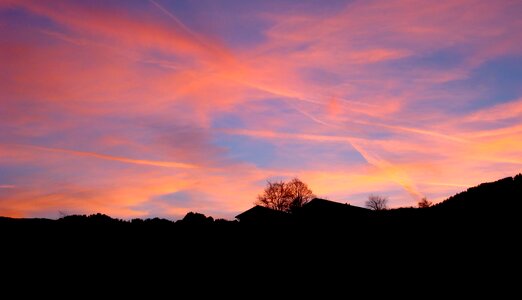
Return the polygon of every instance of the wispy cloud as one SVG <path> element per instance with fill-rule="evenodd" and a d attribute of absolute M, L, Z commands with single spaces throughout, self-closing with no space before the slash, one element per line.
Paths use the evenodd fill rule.
<path fill-rule="evenodd" d="M 67 154 L 71 155 L 88 157 L 93 158 L 114 161 L 132 164 L 152 166 L 158 167 L 173 168 L 189 169 L 198 168 L 198 166 L 192 164 L 176 162 L 168 161 L 160 161 L 129 158 L 109 155 L 92 152 L 80 151 L 67 149 L 44 147 L 40 146 L 28 145 L 22 145 L 18 144 L 14 146 L 20 147 L 24 147 L 36 150 L 54 152 Z"/>
<path fill-rule="evenodd" d="M 83 212 L 103 211 L 120 217 L 149 216 L 160 210 L 178 216 L 190 210 L 229 217 L 250 206 L 268 178 L 302 177 L 320 195 L 362 206 L 368 192 L 389 196 L 392 206 L 411 205 L 422 196 L 438 201 L 468 186 L 520 172 L 522 148 L 520 53 L 522 42 L 521 4 L 516 1 L 450 1 L 375 0 L 328 3 L 303 2 L 295 7 L 272 0 L 234 5 L 230 3 L 149 1 L 84 2 L 24 1 L 0 1 L 0 91 L 0 180 L 8 182 L 0 187 L 7 196 L 0 199 L 0 216 L 50 216 L 60 209 Z M 187 197 L 183 207 L 160 200 L 179 192 Z"/>

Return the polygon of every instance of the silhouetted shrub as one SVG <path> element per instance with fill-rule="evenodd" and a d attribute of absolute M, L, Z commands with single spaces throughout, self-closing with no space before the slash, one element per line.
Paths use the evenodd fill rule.
<path fill-rule="evenodd" d="M 203 214 L 199 213 L 190 212 L 186 214 L 181 223 L 186 224 L 198 225 L 211 224 L 215 221 L 212 217 L 207 217 Z"/>

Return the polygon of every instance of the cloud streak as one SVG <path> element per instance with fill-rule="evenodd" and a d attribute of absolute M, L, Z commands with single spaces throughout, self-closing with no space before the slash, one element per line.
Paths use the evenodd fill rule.
<path fill-rule="evenodd" d="M 21 145 L 19 144 L 15 147 L 20 147 L 27 148 L 35 150 L 53 152 L 86 157 L 99 159 L 119 162 L 133 164 L 149 166 L 169 168 L 191 169 L 198 168 L 198 166 L 192 164 L 176 162 L 166 161 L 159 161 L 139 159 L 135 159 L 124 157 L 115 156 L 103 154 L 92 152 L 81 151 L 66 149 L 55 148 L 45 147 L 30 145 Z"/>
<path fill-rule="evenodd" d="M 420 196 L 437 202 L 467 187 L 520 172 L 522 149 L 522 106 L 521 21 L 522 5 L 517 1 L 446 0 L 433 2 L 409 0 L 335 2 L 328 5 L 305 1 L 297 6 L 270 0 L 240 4 L 184 1 L 67 1 L 49 2 L 24 0 L 0 2 L 0 90 L 0 215 L 55 217 L 58 210 L 86 213 L 104 212 L 122 218 L 154 216 L 177 218 L 192 210 L 229 218 L 251 206 L 267 179 L 300 176 L 319 195 L 361 206 L 370 192 L 388 196 L 393 207 L 413 205 Z"/>

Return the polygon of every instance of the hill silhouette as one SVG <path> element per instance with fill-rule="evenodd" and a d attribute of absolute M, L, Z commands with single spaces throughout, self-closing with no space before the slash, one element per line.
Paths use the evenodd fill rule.
<path fill-rule="evenodd" d="M 369 252 L 379 257 L 378 249 L 409 252 L 413 249 L 427 249 L 444 251 L 448 247 L 463 247 L 470 251 L 475 247 L 511 245 L 521 228 L 520 208 L 522 200 L 522 174 L 492 182 L 482 184 L 457 194 L 438 204 L 427 208 L 401 208 L 377 211 L 317 198 L 292 213 L 276 212 L 266 208 L 255 207 L 238 216 L 238 220 L 214 219 L 199 213 L 189 212 L 182 220 L 174 221 L 158 218 L 125 220 L 115 219 L 103 214 L 66 216 L 57 220 L 39 219 L 21 219 L 0 217 L 0 228 L 5 244 L 15 245 L 14 249 L 25 250 L 35 246 L 50 245 L 60 251 L 75 245 L 75 249 L 97 251 L 101 248 L 149 252 L 153 250 L 164 255 L 176 254 L 192 257 L 198 253 L 210 259 L 208 251 L 224 252 L 228 255 L 248 253 L 255 255 L 277 255 L 275 249 L 301 256 L 303 249 L 310 249 L 321 245 L 323 251 L 349 251 L 353 255 L 366 256 Z"/>
<path fill-rule="evenodd" d="M 499 266 L 508 266 L 519 257 L 518 238 L 521 226 L 520 207 L 522 188 L 521 174 L 471 188 L 429 208 L 404 208 L 375 211 L 322 199 L 314 199 L 301 209 L 292 213 L 278 213 L 274 222 L 216 219 L 192 212 L 175 222 L 161 218 L 124 220 L 116 219 L 103 214 L 66 216 L 57 220 L 41 219 L 21 219 L 0 217 L 1 249 L 6 264 L 14 264 L 14 270 L 59 270 L 65 278 L 73 274 L 85 276 L 86 269 L 109 282 L 117 277 L 166 280 L 163 272 L 176 274 L 179 284 L 195 281 L 212 282 L 226 270 L 234 272 L 237 282 L 247 282 L 251 289 L 264 278 L 261 274 L 269 274 L 270 279 L 285 283 L 305 276 L 326 281 L 342 279 L 348 273 L 359 278 L 396 278 L 398 273 L 406 273 L 410 280 L 424 280 L 439 273 L 446 279 L 455 276 L 457 283 L 464 274 L 483 274 L 483 269 L 498 270 Z"/>
<path fill-rule="evenodd" d="M 519 215 L 522 207 L 522 173 L 512 177 L 508 177 L 494 182 L 484 183 L 457 194 L 435 205 L 425 208 L 399 208 L 380 211 L 374 211 L 359 207 L 323 199 L 315 198 L 304 206 L 293 213 L 285 213 L 258 206 L 252 208 L 238 215 L 234 221 L 219 219 L 215 220 L 210 216 L 206 216 L 200 213 L 190 212 L 181 220 L 175 221 L 160 218 L 123 220 L 115 219 L 103 214 L 83 215 L 69 215 L 56 220 L 37 218 L 18 218 L 0 217 L 0 227 L 7 230 L 13 230 L 31 227 L 37 228 L 84 227 L 102 228 L 107 227 L 119 227 L 127 229 L 143 227 L 162 227 L 180 230 L 195 227 L 225 227 L 229 228 L 246 226 L 251 227 L 256 225 L 269 226 L 273 225 L 282 226 L 301 226 L 309 224 L 316 226 L 349 224 L 360 223 L 359 225 L 383 224 L 403 226 L 405 222 L 410 225 L 416 225 L 411 222 L 422 222 L 418 225 L 426 225 L 429 221 L 441 225 L 446 221 L 461 222 L 484 222 L 495 219 L 503 223 L 511 218 Z"/>
<path fill-rule="evenodd" d="M 500 212 L 505 210 L 506 214 L 522 207 L 522 174 L 519 174 L 514 177 L 509 177 L 493 182 L 481 184 L 475 187 L 469 188 L 467 191 L 459 193 L 434 206 L 439 209 L 450 210 L 461 213 L 489 212 L 493 211 Z"/>

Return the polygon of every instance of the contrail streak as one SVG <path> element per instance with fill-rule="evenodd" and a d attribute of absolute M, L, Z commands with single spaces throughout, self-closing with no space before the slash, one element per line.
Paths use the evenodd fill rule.
<path fill-rule="evenodd" d="M 160 4 L 153 0 L 147 0 L 159 9 L 168 16 L 181 28 L 186 32 L 195 38 L 199 40 L 196 34 L 179 20 L 177 17 L 162 6 Z"/>
<path fill-rule="evenodd" d="M 79 156 L 90 157 L 99 159 L 115 161 L 132 164 L 153 166 L 171 168 L 191 169 L 198 168 L 198 166 L 192 164 L 176 162 L 166 161 L 145 160 L 141 159 L 135 159 L 124 157 L 103 154 L 92 152 L 72 150 L 67 149 L 44 147 L 40 146 L 15 144 L 15 146 L 50 152 L 62 153 Z"/>

